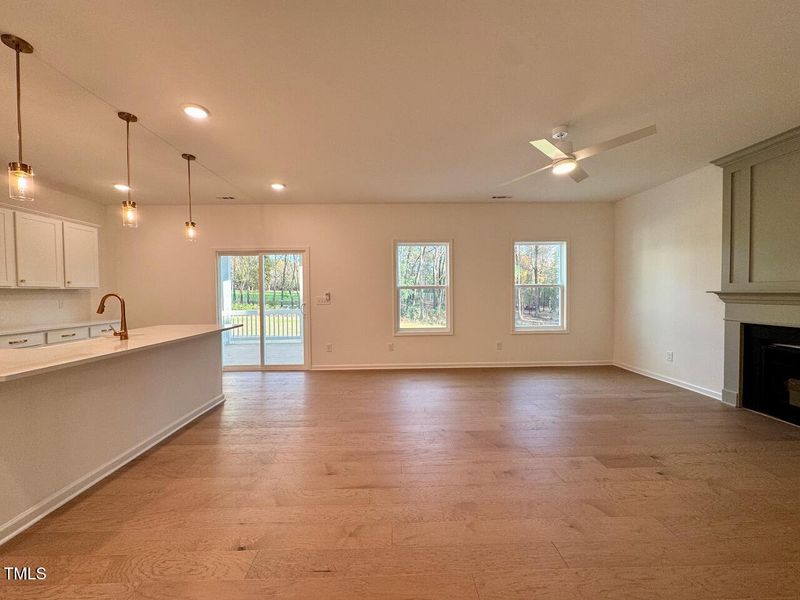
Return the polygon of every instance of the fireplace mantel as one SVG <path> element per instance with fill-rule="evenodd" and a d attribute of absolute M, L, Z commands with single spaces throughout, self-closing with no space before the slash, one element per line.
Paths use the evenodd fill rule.
<path fill-rule="evenodd" d="M 725 304 L 750 304 L 773 305 L 800 305 L 800 292 L 794 291 L 754 291 L 711 291 L 707 292 L 717 295 Z"/>

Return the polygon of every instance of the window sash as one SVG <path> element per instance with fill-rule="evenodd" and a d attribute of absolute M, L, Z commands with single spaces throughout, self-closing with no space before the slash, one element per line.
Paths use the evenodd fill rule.
<path fill-rule="evenodd" d="M 565 312 L 566 302 L 566 284 L 514 284 L 514 295 L 512 319 L 513 329 L 516 332 L 558 331 L 566 331 L 566 316 Z M 521 326 L 517 324 L 516 315 L 517 309 L 518 289 L 523 289 L 528 288 L 532 289 L 539 288 L 557 288 L 559 291 L 559 324 L 555 325 L 539 325 Z"/>
<path fill-rule="evenodd" d="M 516 241 L 513 246 L 514 254 L 512 260 L 513 260 L 514 272 L 512 277 L 514 285 L 529 285 L 534 286 L 539 285 L 552 286 L 559 285 L 566 286 L 566 242 L 548 241 L 539 242 L 527 241 Z M 538 247 L 553 246 L 558 247 L 558 261 L 559 265 L 558 272 L 558 281 L 551 283 L 533 283 L 527 284 L 517 283 L 516 271 L 517 265 L 516 256 L 516 249 L 526 246 L 540 246 Z"/>

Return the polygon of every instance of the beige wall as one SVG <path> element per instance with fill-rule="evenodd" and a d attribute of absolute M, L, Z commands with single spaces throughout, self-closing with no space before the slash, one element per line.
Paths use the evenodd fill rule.
<path fill-rule="evenodd" d="M 98 290 L 41 290 L 0 288 L 0 330 L 14 329 L 42 325 L 81 321 L 91 319 L 99 299 Z M 39 184 L 36 191 L 36 201 L 32 203 L 4 203 L 2 207 L 21 210 L 27 209 L 100 225 L 99 237 L 101 289 L 114 287 L 114 260 L 115 246 L 113 237 L 109 237 L 107 228 L 103 227 L 106 217 L 106 208 L 100 204 L 45 187 Z"/>
<path fill-rule="evenodd" d="M 722 388 L 724 305 L 716 296 L 705 292 L 719 288 L 722 229 L 722 170 L 714 166 L 709 166 L 616 203 L 614 211 L 615 230 L 614 361 L 642 372 L 689 386 L 718 398 Z M 674 363 L 666 362 L 666 351 L 674 351 Z"/>
<path fill-rule="evenodd" d="M 315 367 L 340 366 L 606 362 L 612 358 L 613 206 L 605 203 L 588 204 L 471 204 L 199 206 L 195 212 L 201 235 L 197 244 L 186 244 L 181 237 L 185 211 L 181 206 L 146 206 L 141 209 L 139 230 L 124 230 L 119 226 L 116 206 L 108 209 L 107 229 L 118 239 L 118 286 L 128 301 L 130 326 L 170 323 L 215 322 L 215 251 L 223 249 L 310 247 L 311 298 L 330 290 L 334 302 L 329 306 L 317 306 L 310 301 L 312 362 Z M 393 337 L 392 240 L 453 240 L 454 336 Z M 569 334 L 511 335 L 511 272 L 513 240 L 567 240 L 569 245 Z M 325 352 L 325 344 L 333 344 L 333 353 Z M 388 352 L 387 344 L 395 343 L 395 352 Z M 497 341 L 503 342 L 503 351 L 496 350 Z"/>

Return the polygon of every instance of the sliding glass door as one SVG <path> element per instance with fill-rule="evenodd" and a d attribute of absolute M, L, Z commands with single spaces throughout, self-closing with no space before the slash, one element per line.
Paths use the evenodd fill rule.
<path fill-rule="evenodd" d="M 303 256 L 303 252 L 275 252 L 262 255 L 263 281 L 264 292 L 262 296 L 264 320 L 264 366 L 303 366 L 305 362 L 304 318 L 305 308 Z"/>
<path fill-rule="evenodd" d="M 218 278 L 218 321 L 222 324 L 239 324 L 239 328 L 223 333 L 222 340 L 223 366 L 227 369 L 305 369 L 308 364 L 308 348 L 306 337 L 307 256 L 304 250 L 294 251 L 267 251 L 247 253 L 219 253 L 217 258 Z"/>

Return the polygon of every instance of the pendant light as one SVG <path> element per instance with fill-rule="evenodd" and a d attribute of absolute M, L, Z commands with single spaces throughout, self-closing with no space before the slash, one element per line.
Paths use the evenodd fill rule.
<path fill-rule="evenodd" d="M 196 160 L 196 156 L 185 153 L 181 157 L 187 161 L 188 189 L 188 221 L 185 222 L 184 237 L 186 242 L 195 242 L 197 237 L 197 226 L 192 217 L 192 204 L 191 181 L 191 165 L 192 161 Z"/>
<path fill-rule="evenodd" d="M 33 46 L 25 40 L 10 34 L 2 34 L 1 39 L 4 44 L 15 51 L 16 59 L 16 98 L 17 120 L 18 160 L 14 162 L 10 162 L 8 167 L 9 179 L 9 196 L 12 200 L 25 201 L 34 201 L 33 171 L 31 166 L 23 162 L 22 153 L 21 95 L 20 76 L 20 53 L 29 54 L 33 52 Z"/>
<path fill-rule="evenodd" d="M 126 122 L 126 151 L 127 181 L 125 186 L 116 185 L 117 189 L 124 189 L 127 193 L 127 200 L 122 202 L 122 227 L 133 228 L 138 228 L 138 212 L 136 202 L 131 200 L 131 190 L 130 145 L 130 124 L 139 121 L 136 116 L 127 112 L 118 112 L 118 117 Z"/>

